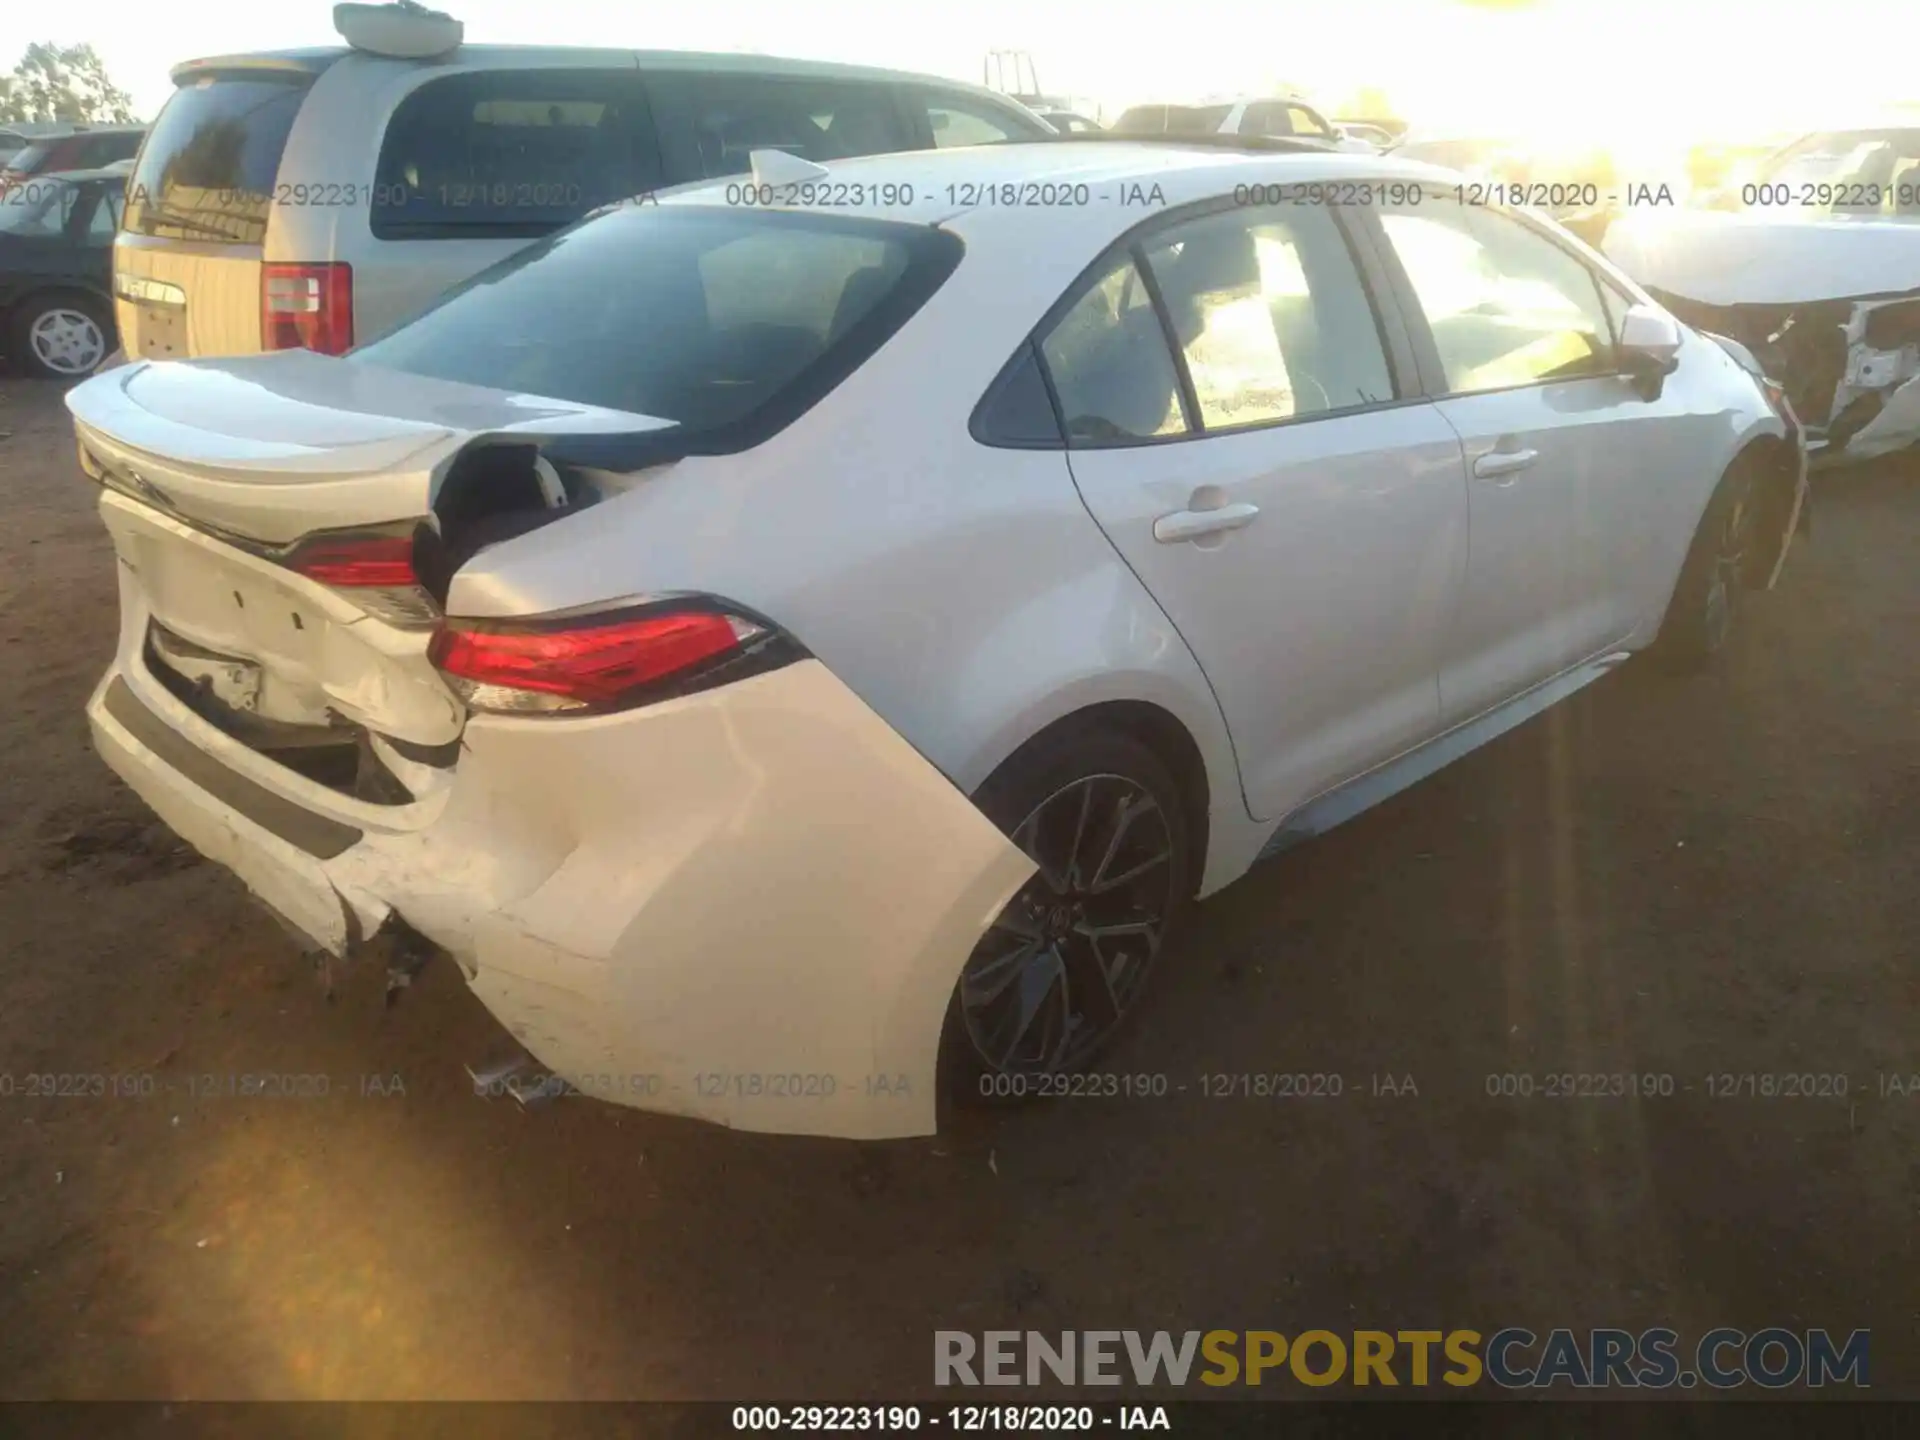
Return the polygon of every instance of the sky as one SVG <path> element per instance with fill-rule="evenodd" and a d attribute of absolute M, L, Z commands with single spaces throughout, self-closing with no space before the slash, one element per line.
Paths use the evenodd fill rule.
<path fill-rule="evenodd" d="M 1175 5 L 1083 0 L 964 0 L 936 5 L 920 0 L 707 0 L 675 6 L 635 5 L 632 0 L 439 0 L 465 24 L 469 42 L 748 51 L 883 65 L 979 82 L 988 50 L 1025 49 L 1044 89 L 1104 103 L 1109 118 L 1126 104 L 1297 86 L 1338 114 L 1364 85 L 1380 88 L 1401 116 L 1426 131 L 1606 139 L 1628 149 L 1850 123 L 1888 103 L 1920 101 L 1920 69 L 1914 62 L 1913 0 L 1776 0 L 1771 6 L 1687 0 L 1184 0 Z M 91 42 L 145 119 L 171 94 L 167 66 L 200 55 L 337 43 L 328 2 L 308 0 L 174 0 L 156 25 L 154 0 L 63 0 L 5 28 L 13 41 Z"/>

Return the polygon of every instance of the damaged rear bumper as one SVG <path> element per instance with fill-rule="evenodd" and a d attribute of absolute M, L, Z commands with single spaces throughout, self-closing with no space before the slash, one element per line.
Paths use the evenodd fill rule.
<path fill-rule="evenodd" d="M 938 1041 L 953 985 L 974 942 L 1032 872 L 1032 863 L 935 769 L 815 659 L 641 710 L 566 721 L 482 716 L 469 721 L 452 781 L 415 806 L 383 807 L 355 800 L 293 775 L 205 722 L 148 672 L 139 640 L 146 620 L 138 604 L 126 609 L 120 653 L 87 707 L 95 742 L 104 759 L 191 845 L 236 872 L 261 899 L 322 950 L 349 956 L 394 917 L 457 959 L 475 994 L 537 1060 L 589 1096 L 757 1131 L 884 1139 L 933 1132 Z"/>

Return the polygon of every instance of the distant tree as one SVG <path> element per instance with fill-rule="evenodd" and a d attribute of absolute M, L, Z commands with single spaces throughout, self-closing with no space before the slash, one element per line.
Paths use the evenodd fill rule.
<path fill-rule="evenodd" d="M 0 121 L 126 123 L 134 121 L 131 97 L 112 83 L 99 56 L 89 44 L 61 47 L 46 43 L 30 44 L 10 77 L 0 83 Z"/>

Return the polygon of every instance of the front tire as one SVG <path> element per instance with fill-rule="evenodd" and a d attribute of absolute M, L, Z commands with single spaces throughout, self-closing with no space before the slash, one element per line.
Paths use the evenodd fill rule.
<path fill-rule="evenodd" d="M 12 320 L 11 351 L 22 372 L 35 379 L 78 380 L 94 373 L 114 350 L 113 328 L 103 306 L 94 298 L 69 291 L 55 291 L 29 296 L 17 305 Z"/>
<path fill-rule="evenodd" d="M 1136 1012 L 1158 957 L 1192 908 L 1192 844 L 1179 786 L 1153 751 L 1129 734 L 1099 731 L 1059 737 L 1010 760 L 976 795 L 976 803 L 1039 867 L 970 954 L 949 1006 L 941 1057 L 946 1093 L 959 1104 L 1004 1103 L 1047 1092 L 1047 1078 L 1082 1070 L 1109 1046 Z"/>
<path fill-rule="evenodd" d="M 1649 652 L 1665 669 L 1677 673 L 1694 673 L 1710 668 L 1724 655 L 1740 614 L 1755 551 L 1755 501 L 1752 466 L 1738 463 L 1724 478 L 1706 509 L 1689 549 L 1658 635 Z"/>

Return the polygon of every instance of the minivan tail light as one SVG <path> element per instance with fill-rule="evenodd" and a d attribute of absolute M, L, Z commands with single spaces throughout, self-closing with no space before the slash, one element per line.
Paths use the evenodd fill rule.
<path fill-rule="evenodd" d="M 425 625 L 439 619 L 440 607 L 422 583 L 414 565 L 414 537 L 410 532 L 322 533 L 300 543 L 281 560 L 286 567 L 318 583 L 340 591 L 367 612 L 399 625 Z"/>
<path fill-rule="evenodd" d="M 267 263 L 261 267 L 261 341 L 264 351 L 304 348 L 327 354 L 342 354 L 353 345 L 352 285 L 351 266 L 340 261 L 310 264 Z"/>
<path fill-rule="evenodd" d="M 623 707 L 743 674 L 731 662 L 774 650 L 782 637 L 765 625 L 706 600 L 550 620 L 518 622 L 446 621 L 429 644 L 429 658 L 472 709 L 499 713 L 529 714 Z"/>

